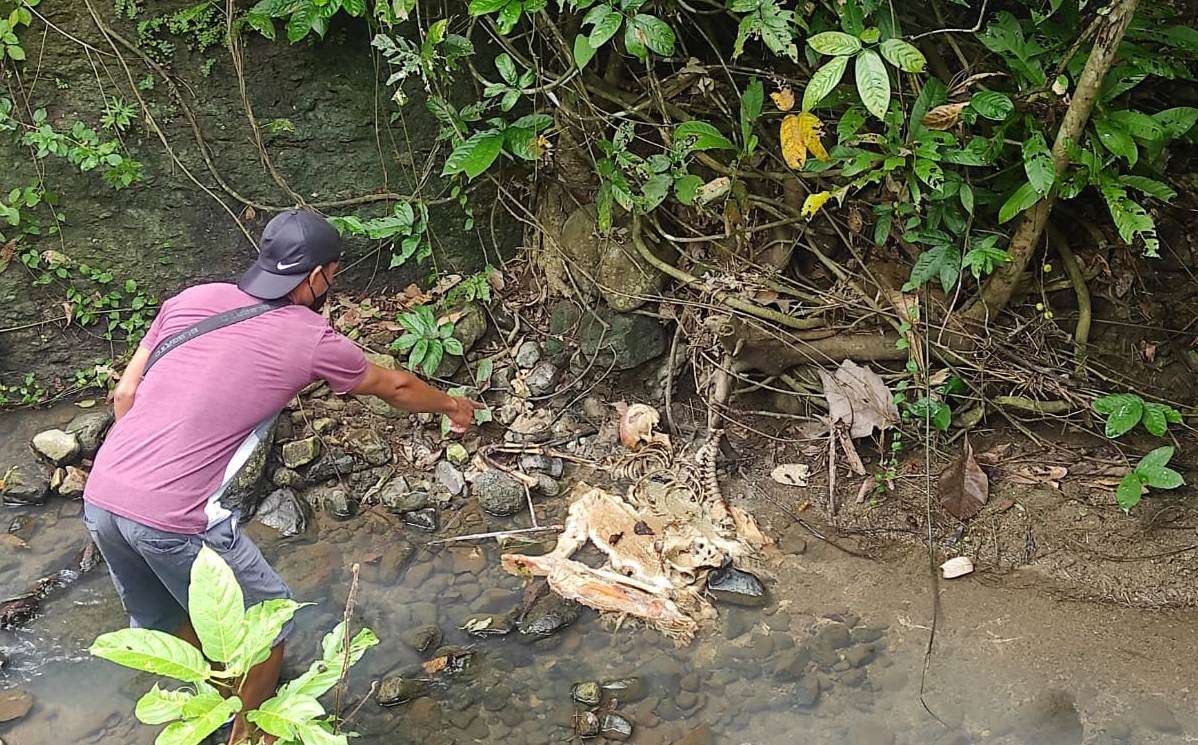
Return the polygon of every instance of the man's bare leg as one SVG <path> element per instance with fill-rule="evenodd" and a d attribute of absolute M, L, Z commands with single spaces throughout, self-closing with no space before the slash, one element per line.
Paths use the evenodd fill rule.
<path fill-rule="evenodd" d="M 239 696 L 243 703 L 242 711 L 250 711 L 256 709 L 267 700 L 275 695 L 278 685 L 284 654 L 284 643 L 280 642 L 273 649 L 268 659 L 253 668 L 246 676 L 240 688 Z M 229 745 L 241 742 L 249 737 L 249 727 L 243 716 L 239 715 L 235 720 Z M 269 744 L 275 742 L 276 738 L 267 735 L 265 742 Z"/>

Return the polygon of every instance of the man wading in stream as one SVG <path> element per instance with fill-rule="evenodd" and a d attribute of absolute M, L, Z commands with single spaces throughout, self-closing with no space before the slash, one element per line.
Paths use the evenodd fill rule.
<path fill-rule="evenodd" d="M 186 610 L 191 566 L 202 545 L 209 545 L 231 566 L 243 590 L 246 607 L 271 598 L 290 598 L 290 590 L 238 526 L 238 515 L 221 505 L 221 495 L 288 401 L 311 382 L 323 378 L 336 393 L 376 395 L 401 410 L 447 414 L 456 432 L 466 431 L 479 404 L 439 392 L 408 372 L 388 370 L 369 363 L 360 349 L 330 326 L 320 313 L 337 271 L 342 248 L 338 232 L 320 215 L 294 209 L 276 216 L 265 228 L 256 262 L 236 285 L 219 283 L 195 286 L 166 301 L 115 389 L 115 423 L 96 459 L 86 487 L 84 522 L 103 555 L 133 626 L 170 632 L 200 647 Z M 275 694 L 289 627 L 283 630 L 269 658 L 250 672 L 238 693 L 248 711 Z M 237 717 L 228 742 L 240 742 L 249 735 L 244 719 Z"/>

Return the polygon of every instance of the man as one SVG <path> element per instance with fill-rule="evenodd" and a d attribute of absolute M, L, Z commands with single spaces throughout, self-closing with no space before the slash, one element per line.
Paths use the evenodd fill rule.
<path fill-rule="evenodd" d="M 84 521 L 104 557 L 132 625 L 170 632 L 200 647 L 186 611 L 190 568 L 202 545 L 209 545 L 230 565 L 242 587 L 247 607 L 267 599 L 291 597 L 288 587 L 239 528 L 237 516 L 220 504 L 221 494 L 285 404 L 313 380 L 324 379 L 335 393 L 375 395 L 402 410 L 446 414 L 458 433 L 471 426 L 477 403 L 443 394 L 410 374 L 369 364 L 360 348 L 333 330 L 319 313 L 336 275 L 342 247 L 338 233 L 322 216 L 294 209 L 276 216 L 264 229 L 258 259 L 237 284 L 207 284 L 193 287 L 166 301 L 115 390 L 115 424 L 99 452 L 86 487 Z M 283 656 L 285 630 L 268 659 L 249 673 L 240 693 L 246 710 L 253 709 L 275 693 Z M 175 336 L 205 319 L 256 305 L 259 313 L 196 335 Z M 249 735 L 244 719 L 235 720 L 230 742 L 239 742 Z M 153 351 L 166 340 L 168 351 L 150 363 Z M 262 306 L 273 299 L 277 307 Z"/>

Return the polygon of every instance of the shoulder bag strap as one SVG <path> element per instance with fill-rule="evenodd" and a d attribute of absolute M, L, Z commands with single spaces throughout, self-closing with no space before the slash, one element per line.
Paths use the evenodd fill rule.
<path fill-rule="evenodd" d="M 189 327 L 170 336 L 158 344 L 152 352 L 143 372 L 143 378 L 158 360 L 177 347 L 204 334 L 217 330 L 291 304 L 288 298 L 280 298 L 222 312 L 205 318 Z"/>

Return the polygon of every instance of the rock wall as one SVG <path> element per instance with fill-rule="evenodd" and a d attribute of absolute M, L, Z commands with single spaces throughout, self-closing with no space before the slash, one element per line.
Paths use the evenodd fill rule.
<path fill-rule="evenodd" d="M 331 201 L 380 192 L 410 194 L 419 182 L 421 196 L 437 196 L 441 190 L 439 156 L 433 155 L 437 124 L 415 94 L 395 123 L 384 63 L 375 63 L 365 22 L 339 17 L 324 40 L 310 40 L 294 45 L 246 33 L 244 54 L 247 91 L 275 166 L 287 182 L 308 201 Z M 253 257 L 254 249 L 227 210 L 195 184 L 174 161 L 139 113 L 123 137 L 132 156 L 143 163 L 144 181 L 116 192 L 94 171 L 84 175 L 60 157 L 36 161 L 14 133 L 0 131 L 0 194 L 33 181 L 41 168 L 67 219 L 60 238 L 42 238 L 24 245 L 63 252 L 73 260 L 108 269 L 120 282 L 132 278 L 160 300 L 193 283 L 234 278 Z M 27 92 L 30 108 L 45 108 L 58 129 L 80 120 L 98 130 L 105 101 L 116 97 L 131 105 L 138 100 L 123 66 L 139 83 L 153 71 L 126 48 L 116 57 L 81 0 L 38 6 L 55 27 L 94 47 L 94 52 L 36 20 L 21 34 L 29 58 L 22 68 L 19 87 L 10 73 L 5 88 Z M 259 204 L 289 206 L 294 203 L 266 172 L 248 125 L 230 56 L 221 41 L 204 53 L 188 48 L 186 38 L 166 36 L 177 47 L 168 64 L 208 143 L 215 167 L 232 190 Z M 122 351 L 97 337 L 97 331 L 56 322 L 33 325 L 62 316 L 63 285 L 34 286 L 33 276 L 15 260 L 0 276 L 0 383 L 11 384 L 28 370 L 45 380 Z M 453 204 L 429 208 L 434 259 L 386 272 L 388 260 L 364 241 L 351 244 L 343 287 L 376 291 L 405 285 L 436 270 L 475 271 L 511 252 L 519 232 L 500 215 L 486 214 L 493 199 L 484 193 L 474 196 L 480 229 L 464 230 L 464 214 Z M 272 213 L 250 210 L 218 185 L 201 158 L 191 126 L 163 79 L 154 78 L 152 88 L 140 91 L 181 163 L 232 210 L 255 238 Z M 188 2 L 146 2 L 135 21 L 114 18 L 110 1 L 90 0 L 105 23 L 129 40 L 136 39 L 135 23 L 192 4 Z M 326 211 L 330 214 L 376 215 L 390 210 L 391 203 L 374 203 Z"/>

